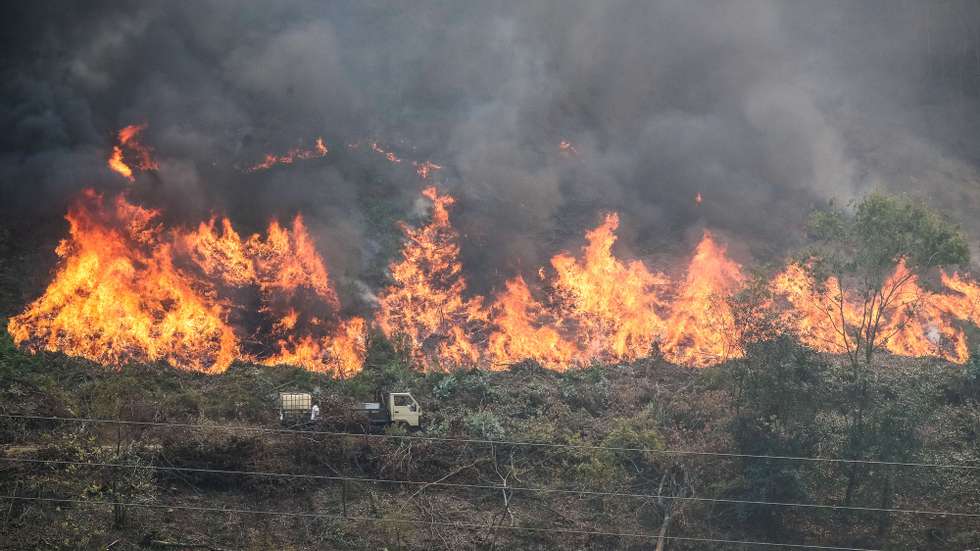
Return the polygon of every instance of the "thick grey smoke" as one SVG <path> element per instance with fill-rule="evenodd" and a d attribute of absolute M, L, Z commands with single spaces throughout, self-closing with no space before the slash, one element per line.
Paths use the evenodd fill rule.
<path fill-rule="evenodd" d="M 112 191 L 126 185 L 104 167 L 115 129 L 134 122 L 149 122 L 146 138 L 162 166 L 154 178 L 141 178 L 133 193 L 192 220 L 220 212 L 251 228 L 302 210 L 334 268 L 352 280 L 375 273 L 391 245 L 391 219 L 409 216 L 420 184 L 413 172 L 345 147 L 354 141 L 377 139 L 408 159 L 431 159 L 446 166 L 436 181 L 459 197 L 455 215 L 466 238 L 462 250 L 474 284 L 483 291 L 519 271 L 530 272 L 558 249 L 573 247 L 606 209 L 622 213 L 622 252 L 636 256 L 685 254 L 706 226 L 742 245 L 734 250 L 743 260 L 772 258 L 793 244 L 806 211 L 827 199 L 845 200 L 875 187 L 924 195 L 980 235 L 974 213 L 980 201 L 980 3 L 735 1 L 325 2 L 287 0 L 282 2 L 16 3 L 4 18 L 0 146 L 0 183 L 11 224 L 33 224 L 38 217 L 57 217 L 82 186 Z M 328 141 L 331 156 L 279 170 L 244 175 L 237 169 L 274 152 L 309 143 L 320 134 Z M 564 139 L 576 152 L 558 150 Z"/>

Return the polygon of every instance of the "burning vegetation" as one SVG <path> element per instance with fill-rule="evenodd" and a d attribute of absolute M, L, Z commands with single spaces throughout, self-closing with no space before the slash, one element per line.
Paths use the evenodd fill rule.
<path fill-rule="evenodd" d="M 165 229 L 159 220 L 161 213 L 134 205 L 121 195 L 107 202 L 100 194 L 89 191 L 68 211 L 69 235 L 56 249 L 62 263 L 43 296 L 9 322 L 8 329 L 16 342 L 32 350 L 58 350 L 106 365 L 163 360 L 179 368 L 215 373 L 224 371 L 236 358 L 269 364 L 294 363 L 309 369 L 345 375 L 358 369 L 363 353 L 363 321 L 336 319 L 339 304 L 327 271 L 300 216 L 294 219 L 289 229 L 271 221 L 265 236 L 255 234 L 243 240 L 227 219 L 202 223 L 196 230 Z M 244 305 L 259 303 L 259 316 L 245 315 Z"/>
<path fill-rule="evenodd" d="M 432 204 L 429 221 L 417 226 L 401 225 L 405 240 L 399 257 L 389 267 L 390 284 L 381 292 L 373 319 L 344 316 L 329 271 L 300 215 L 286 227 L 273 219 L 264 235 L 241 236 L 227 218 L 214 218 L 193 229 L 163 227 L 159 212 L 135 205 L 122 195 L 109 200 L 90 190 L 68 211 L 69 235 L 56 249 L 62 263 L 44 294 L 8 323 L 15 342 L 33 351 L 62 351 L 107 365 L 161 360 L 183 369 L 220 373 L 237 359 L 269 365 L 291 364 L 344 377 L 360 370 L 370 327 L 376 327 L 426 369 L 451 369 L 465 365 L 497 370 L 529 358 L 554 371 L 595 362 L 632 361 L 658 351 L 670 362 L 703 368 L 741 355 L 731 300 L 749 279 L 710 232 L 705 232 L 679 281 L 634 260 L 624 261 L 612 253 L 620 218 L 609 212 L 598 226 L 587 232 L 580 253 L 558 252 L 532 283 L 516 275 L 492 298 L 469 294 L 459 255 L 459 236 L 449 218 L 454 198 L 428 186 L 421 194 Z M 809 347 L 831 353 L 847 353 L 851 336 L 870 319 L 882 321 L 872 343 L 896 355 L 940 357 L 961 364 L 969 358 L 966 337 L 956 321 L 980 322 L 980 285 L 958 274 L 941 273 L 942 291 L 929 291 L 901 260 L 882 286 L 882 299 L 865 302 L 833 277 L 817 282 L 812 271 L 794 262 L 770 280 L 768 308 Z"/>
<path fill-rule="evenodd" d="M 253 172 L 266 170 L 278 165 L 290 165 L 297 161 L 325 157 L 329 151 L 322 137 L 317 137 L 314 143 L 314 147 L 309 149 L 299 148 L 293 148 L 286 153 L 281 155 L 271 154 L 267 154 L 262 161 L 247 168 L 244 172 Z"/>
<path fill-rule="evenodd" d="M 264 156 L 263 160 L 244 169 L 245 173 L 259 172 L 264 171 L 279 165 L 291 165 L 295 162 L 326 157 L 330 152 L 322 137 L 317 137 L 312 148 L 304 148 L 300 147 L 294 148 L 283 154 L 268 153 Z M 444 167 L 429 160 L 414 160 L 409 162 L 421 180 L 427 180 Z M 371 151 L 378 154 L 388 162 L 394 164 L 401 164 L 403 159 L 377 142 L 371 141 L 369 145 Z M 360 143 L 348 144 L 348 149 L 354 150 L 360 148 Z M 114 161 L 110 159 L 110 167 Z"/>
<path fill-rule="evenodd" d="M 159 169 L 158 164 L 152 159 L 152 150 L 147 146 L 141 143 L 140 136 L 148 125 L 144 123 L 127 126 L 118 131 L 117 138 L 118 143 L 113 146 L 112 153 L 107 162 L 109 168 L 131 182 L 135 181 L 133 166 L 142 171 Z"/>
<path fill-rule="evenodd" d="M 430 185 L 421 192 L 432 208 L 428 222 L 415 226 L 400 224 L 404 239 L 399 257 L 388 266 L 389 284 L 380 292 L 372 318 L 345 316 L 325 262 L 300 215 L 286 227 L 273 219 L 264 233 L 241 237 L 228 218 L 213 218 L 193 228 L 164 228 L 160 212 L 133 204 L 123 194 L 108 201 L 95 191 L 86 191 L 68 213 L 69 235 L 55 250 L 62 263 L 44 294 L 8 323 L 15 342 L 33 351 L 61 351 L 107 365 L 161 360 L 182 369 L 221 373 L 236 359 L 268 365 L 289 364 L 344 377 L 358 372 L 365 358 L 367 335 L 375 327 L 428 371 L 470 366 L 497 370 L 529 358 L 554 371 L 601 362 L 629 362 L 658 353 L 672 363 L 702 367 L 741 357 L 732 299 L 749 283 L 742 270 L 710 232 L 705 231 L 681 278 L 672 278 L 637 259 L 622 260 L 613 253 L 620 216 L 607 212 L 599 225 L 585 233 L 585 242 L 578 254 L 558 252 L 531 283 L 516 274 L 492 297 L 469 294 L 460 255 L 460 237 L 451 222 L 450 210 L 456 199 Z M 980 285 L 958 274 L 940 273 L 942 292 L 927 289 L 902 258 L 885 260 L 894 269 L 873 292 L 846 287 L 835 274 L 819 281 L 810 267 L 793 262 L 768 282 L 765 310 L 775 314 L 783 328 L 817 351 L 841 354 L 880 349 L 902 356 L 932 356 L 964 364 L 970 353 L 961 322 L 980 323 Z M 156 170 L 150 149 L 139 141 L 143 124 L 123 127 L 108 162 L 109 167 L 132 182 L 135 170 Z M 252 172 L 328 155 L 323 138 L 317 138 L 312 149 L 295 148 L 282 155 L 271 155 L 246 170 Z M 410 163 L 423 181 L 443 167 L 429 161 Z M 395 165 L 404 160 L 372 140 L 369 149 Z M 578 155 L 571 142 L 561 141 L 560 152 Z"/>
<path fill-rule="evenodd" d="M 454 201 L 452 197 L 438 194 L 435 188 L 429 186 L 422 194 L 432 202 L 432 221 L 418 229 L 402 224 L 406 240 L 399 259 L 389 267 L 393 284 L 386 289 L 379 300 L 378 324 L 389 337 L 405 339 L 416 359 L 430 358 L 457 364 L 476 363 L 481 356 L 472 336 L 486 320 L 481 298 L 463 299 L 466 284 L 458 257 L 458 235 L 450 224 L 448 208 Z"/>
<path fill-rule="evenodd" d="M 845 353 L 852 344 L 847 342 L 848 335 L 870 319 L 883 319 L 877 340 L 881 347 L 895 355 L 919 357 L 935 356 L 961 365 L 970 358 L 965 332 L 953 323 L 956 319 L 977 324 L 980 320 L 977 314 L 980 285 L 955 273 L 951 275 L 941 271 L 941 281 L 947 292 L 942 293 L 925 290 L 917 278 L 901 260 L 883 285 L 887 300 L 873 303 L 869 310 L 863 310 L 861 298 L 853 292 L 842 288 L 837 278 L 829 276 L 825 282 L 816 282 L 800 264 L 791 264 L 771 281 L 771 287 L 774 293 L 786 301 L 782 316 L 786 325 L 794 330 L 802 342 L 817 350 L 832 353 Z"/>

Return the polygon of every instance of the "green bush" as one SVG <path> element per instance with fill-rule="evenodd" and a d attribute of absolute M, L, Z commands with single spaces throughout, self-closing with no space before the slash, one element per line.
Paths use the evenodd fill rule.
<path fill-rule="evenodd" d="M 664 448 L 663 440 L 651 411 L 647 408 L 634 417 L 624 417 L 611 420 L 611 428 L 600 443 L 600 449 L 585 449 L 577 450 L 573 453 L 577 458 L 575 469 L 576 477 L 582 482 L 594 487 L 603 487 L 635 477 L 642 477 L 659 470 L 660 455 L 656 451 Z"/>
<path fill-rule="evenodd" d="M 636 451 L 641 449 L 646 450 L 658 450 L 663 448 L 663 441 L 654 418 L 645 411 L 636 417 L 616 419 L 612 423 L 612 428 L 603 440 L 601 446 L 609 448 L 622 448 L 618 450 L 603 450 L 607 461 L 623 464 L 630 463 L 656 463 L 659 457 L 657 453 L 650 451 Z"/>
<path fill-rule="evenodd" d="M 432 388 L 433 395 L 438 399 L 443 400 L 449 399 L 457 390 L 458 380 L 454 374 L 439 374 L 436 382 Z"/>
<path fill-rule="evenodd" d="M 469 435 L 479 438 L 491 440 L 498 440 L 503 438 L 505 434 L 503 427 L 498 419 L 492 412 L 486 411 L 480 411 L 467 415 L 464 419 L 464 427 Z"/>
<path fill-rule="evenodd" d="M 473 369 L 466 371 L 458 371 L 453 373 L 455 383 L 448 383 L 453 391 L 453 398 L 469 406 L 479 406 L 499 399 L 500 395 L 491 382 L 491 374 L 479 369 Z"/>
<path fill-rule="evenodd" d="M 608 407 L 610 392 L 610 385 L 605 370 L 593 367 L 565 372 L 559 382 L 559 392 L 563 402 L 567 403 L 572 409 L 583 409 L 595 416 L 601 415 Z"/>
<path fill-rule="evenodd" d="M 975 385 L 980 383 L 980 347 L 973 349 L 968 362 L 964 366 L 964 376 L 968 382 Z"/>

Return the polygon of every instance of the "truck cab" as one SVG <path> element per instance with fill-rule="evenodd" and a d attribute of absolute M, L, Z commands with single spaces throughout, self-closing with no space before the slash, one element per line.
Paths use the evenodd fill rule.
<path fill-rule="evenodd" d="M 409 427 L 416 428 L 420 426 L 420 408 L 418 403 L 409 392 L 393 392 L 387 394 L 388 407 L 391 423 L 396 424 L 403 424 Z"/>
<path fill-rule="evenodd" d="M 417 401 L 410 392 L 381 392 L 378 397 L 378 402 L 360 403 L 355 409 L 366 414 L 371 426 L 376 427 L 385 427 L 391 425 L 401 425 L 411 429 L 420 428 L 421 407 Z"/>

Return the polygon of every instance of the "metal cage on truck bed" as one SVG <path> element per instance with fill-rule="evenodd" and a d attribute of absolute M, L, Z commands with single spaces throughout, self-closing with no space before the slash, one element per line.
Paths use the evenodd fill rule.
<path fill-rule="evenodd" d="M 280 420 L 283 422 L 298 421 L 309 419 L 310 412 L 312 407 L 312 396 L 310 393 L 288 392 L 279 392 L 279 399 Z"/>

